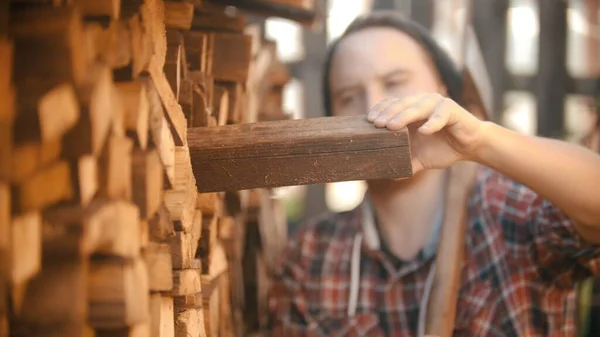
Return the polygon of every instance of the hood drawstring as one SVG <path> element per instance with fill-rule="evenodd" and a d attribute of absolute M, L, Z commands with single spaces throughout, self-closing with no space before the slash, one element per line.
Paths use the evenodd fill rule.
<path fill-rule="evenodd" d="M 356 312 L 358 300 L 360 275 L 360 253 L 362 241 L 362 233 L 355 236 L 352 249 L 351 264 L 351 274 L 350 293 L 348 305 L 348 317 L 354 317 Z"/>

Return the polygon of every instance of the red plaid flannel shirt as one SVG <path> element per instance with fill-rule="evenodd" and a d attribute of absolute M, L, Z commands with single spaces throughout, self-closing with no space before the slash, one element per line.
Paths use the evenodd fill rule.
<path fill-rule="evenodd" d="M 576 336 L 576 282 L 600 271 L 599 249 L 583 241 L 575 231 L 571 221 L 555 207 L 528 188 L 486 168 L 481 168 L 469 202 L 469 224 L 454 336 Z M 276 279 L 269 296 L 269 331 L 276 336 L 416 336 L 420 301 L 423 295 L 428 272 L 435 254 L 420 254 L 420 258 L 404 263 L 397 269 L 388 256 L 380 250 L 371 248 L 364 240 L 361 249 L 359 293 L 356 314 L 350 319 L 347 313 L 350 291 L 352 246 L 356 234 L 365 232 L 361 214 L 363 210 L 362 205 L 352 211 L 328 215 L 304 226 L 289 244 L 276 273 Z"/>

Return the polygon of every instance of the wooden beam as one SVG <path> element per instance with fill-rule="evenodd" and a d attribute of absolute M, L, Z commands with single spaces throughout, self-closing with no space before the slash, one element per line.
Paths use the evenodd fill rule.
<path fill-rule="evenodd" d="M 144 322 L 149 318 L 150 310 L 148 274 L 145 263 L 140 259 L 130 262 L 113 258 L 100 258 L 91 261 L 88 285 L 89 307 L 88 319 L 91 325 L 98 329 L 110 329 L 121 328 Z"/>
<path fill-rule="evenodd" d="M 189 30 L 192 26 L 192 23 L 194 15 L 194 4 L 186 2 L 165 1 L 165 23 L 168 29 L 169 28 L 185 30 Z"/>
<path fill-rule="evenodd" d="M 537 135 L 551 137 L 562 137 L 564 122 L 564 101 L 567 89 L 566 82 L 568 74 L 566 64 L 567 30 L 567 1 L 540 1 L 539 6 L 539 16 L 540 28 L 538 62 L 538 73 L 536 89 L 537 112 Z"/>
<path fill-rule="evenodd" d="M 355 117 L 337 117 L 268 122 L 189 129 L 189 150 L 198 190 L 204 192 L 250 189 L 251 188 L 296 185 L 352 180 L 395 178 L 406 178 L 412 175 L 408 133 L 404 130 L 395 132 L 374 127 L 361 116 Z"/>
<path fill-rule="evenodd" d="M 285 18 L 306 25 L 312 25 L 320 17 L 316 1 L 312 0 L 307 1 L 299 0 L 255 0 L 251 1 L 239 0 L 211 0 L 209 1 L 217 4 L 235 6 L 246 11 L 263 16 L 273 16 Z"/>

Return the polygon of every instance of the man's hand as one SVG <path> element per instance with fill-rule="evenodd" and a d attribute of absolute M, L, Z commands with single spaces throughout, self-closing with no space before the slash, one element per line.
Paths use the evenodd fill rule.
<path fill-rule="evenodd" d="M 368 113 L 368 120 L 378 127 L 385 127 L 391 130 L 398 130 L 407 126 L 410 131 L 413 169 L 415 173 L 423 169 L 437 169 L 449 167 L 457 161 L 472 159 L 477 148 L 482 143 L 482 128 L 483 122 L 450 99 L 434 93 L 435 94 L 424 94 L 394 99 L 387 99 L 381 102 Z"/>

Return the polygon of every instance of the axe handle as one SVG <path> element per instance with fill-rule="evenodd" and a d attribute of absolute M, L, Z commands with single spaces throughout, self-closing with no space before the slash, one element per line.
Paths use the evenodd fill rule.
<path fill-rule="evenodd" d="M 462 264 L 464 255 L 466 228 L 468 219 L 467 208 L 468 198 L 475 179 L 477 164 L 470 162 L 459 162 L 451 167 L 447 189 L 443 220 L 440 239 L 436 259 L 436 267 L 430 300 L 427 308 L 426 325 L 426 335 L 431 335 L 439 337 L 451 337 L 453 332 L 456 314 L 456 309 L 461 279 Z"/>

